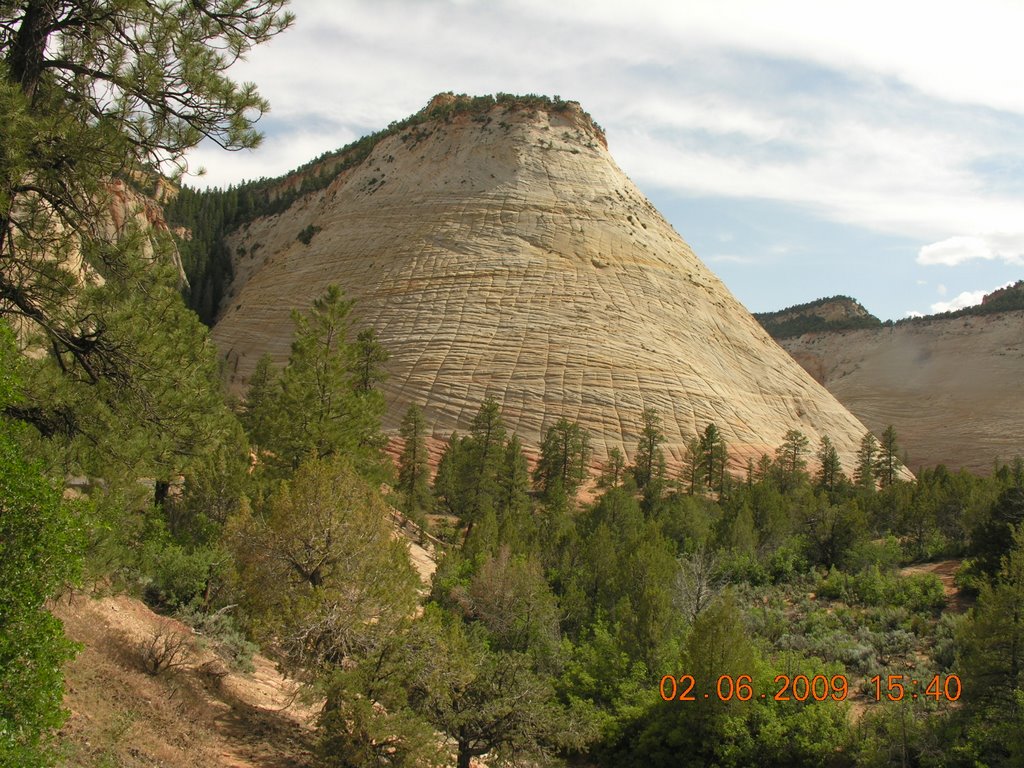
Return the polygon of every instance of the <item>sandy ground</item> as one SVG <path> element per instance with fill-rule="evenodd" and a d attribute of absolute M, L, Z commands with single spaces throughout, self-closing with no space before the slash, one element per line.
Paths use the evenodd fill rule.
<path fill-rule="evenodd" d="M 94 767 L 213 766 L 228 768 L 296 768 L 313 765 L 317 706 L 298 700 L 296 684 L 280 675 L 272 661 L 256 655 L 254 673 L 231 672 L 185 625 L 152 612 L 145 604 L 123 595 L 96 599 L 77 593 L 56 602 L 52 611 L 64 622 L 67 635 L 84 646 L 66 670 L 67 686 L 64 704 L 71 714 L 61 733 L 62 765 Z M 193 650 L 186 664 L 153 677 L 142 670 L 142 647 L 161 628 L 186 635 Z"/>

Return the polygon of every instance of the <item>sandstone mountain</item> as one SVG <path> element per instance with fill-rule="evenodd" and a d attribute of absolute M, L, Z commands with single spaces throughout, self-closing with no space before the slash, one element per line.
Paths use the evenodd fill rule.
<path fill-rule="evenodd" d="M 1024 455 L 1024 310 L 993 312 L 980 310 L 951 316 L 934 316 L 871 329 L 828 331 L 780 339 L 780 343 L 810 373 L 877 434 L 891 423 L 896 428 L 910 468 L 939 465 L 989 472 L 995 459 L 1009 460 L 1016 455 Z"/>
<path fill-rule="evenodd" d="M 575 102 L 454 97 L 438 96 L 422 113 L 360 146 L 359 162 L 346 162 L 342 152 L 279 182 L 280 195 L 291 195 L 289 206 L 244 224 L 229 237 L 235 278 L 213 331 L 234 386 L 241 389 L 263 352 L 285 362 L 293 330 L 289 309 L 306 307 L 333 282 L 355 300 L 356 323 L 373 325 L 389 352 L 385 428 L 394 432 L 407 405 L 420 404 L 438 442 L 467 427 L 487 395 L 499 400 L 508 426 L 536 450 L 544 430 L 562 415 L 581 422 L 591 433 L 597 463 L 614 447 L 634 455 L 642 409 L 653 408 L 661 414 L 670 464 L 682 461 L 686 442 L 712 421 L 722 429 L 738 468 L 746 458 L 774 451 L 788 429 L 801 429 L 816 446 L 822 434 L 833 438 L 848 470 L 865 427 L 785 353 L 699 259 L 612 160 L 601 131 Z"/>
<path fill-rule="evenodd" d="M 883 324 L 878 318 L 872 315 L 857 301 L 847 296 L 834 296 L 795 306 L 774 312 L 753 314 L 759 323 L 777 340 L 815 331 L 829 331 L 879 327 Z"/>

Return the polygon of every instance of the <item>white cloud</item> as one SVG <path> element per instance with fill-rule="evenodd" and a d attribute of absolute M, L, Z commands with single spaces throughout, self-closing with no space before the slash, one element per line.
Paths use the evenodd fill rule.
<path fill-rule="evenodd" d="M 1000 260 L 1013 265 L 1024 265 L 1024 232 L 1016 233 L 998 233 L 968 236 L 956 236 L 924 246 L 919 251 L 916 262 L 923 265 L 935 265 L 956 266 L 969 261 L 978 260 Z"/>
<path fill-rule="evenodd" d="M 628 5 L 599 0 L 503 0 L 424 3 L 374 0 L 295 0 L 296 27 L 255 50 L 233 75 L 256 82 L 272 104 L 266 144 L 255 153 L 231 154 L 199 150 L 193 161 L 210 169 L 206 184 L 281 174 L 321 153 L 418 110 L 437 91 L 554 93 L 580 101 L 606 129 L 615 159 L 641 186 L 656 185 L 680 194 L 771 200 L 800 205 L 828 219 L 927 242 L 919 263 L 947 263 L 965 258 L 948 248 L 935 250 L 952 232 L 1010 232 L 1019 227 L 1024 193 L 995 187 L 981 169 L 996 147 L 1011 162 L 1024 158 L 1024 93 L 1017 74 L 1024 69 L 1024 49 L 1016 39 L 1024 25 L 1024 4 L 982 0 L 926 6 L 877 0 L 780 0 L 770 3 L 741 0 L 675 4 L 644 0 Z"/>
<path fill-rule="evenodd" d="M 970 306 L 980 304 L 987 291 L 981 290 L 977 291 L 966 291 L 961 293 L 951 300 L 933 303 L 930 308 L 932 313 L 939 313 L 958 310 Z"/>
<path fill-rule="evenodd" d="M 904 316 L 910 318 L 915 318 L 924 317 L 924 313 L 916 310 L 907 310 L 904 312 Z"/>
<path fill-rule="evenodd" d="M 963 308 L 980 304 L 983 300 L 984 296 L 996 290 L 1007 287 L 1013 283 L 1009 282 L 988 290 L 966 291 L 961 293 L 952 300 L 933 303 L 931 306 L 932 313 L 939 313 L 958 310 Z"/>
<path fill-rule="evenodd" d="M 936 292 L 941 296 L 947 295 L 948 289 L 944 284 L 938 284 L 936 288 Z"/>

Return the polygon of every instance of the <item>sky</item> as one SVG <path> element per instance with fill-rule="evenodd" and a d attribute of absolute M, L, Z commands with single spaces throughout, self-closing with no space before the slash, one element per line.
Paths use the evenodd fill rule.
<path fill-rule="evenodd" d="M 834 294 L 852 295 L 883 320 L 944 311 L 979 302 L 984 294 L 1024 276 L 1024 1 L 819 0 L 632 0 L 628 3 L 566 0 L 292 0 L 295 24 L 231 69 L 234 79 L 255 82 L 272 107 L 257 124 L 266 139 L 255 151 L 229 153 L 204 143 L 191 153 L 190 167 L 207 173 L 185 179 L 194 186 L 222 185 L 278 175 L 419 110 L 437 93 L 538 93 L 578 101 L 605 130 L 613 159 L 750 311 L 768 311 Z"/>

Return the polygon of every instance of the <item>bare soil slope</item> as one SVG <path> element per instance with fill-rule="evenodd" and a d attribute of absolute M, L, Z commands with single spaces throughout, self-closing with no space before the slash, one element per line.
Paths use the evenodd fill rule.
<path fill-rule="evenodd" d="M 878 329 L 806 334 L 780 342 L 791 355 L 877 435 L 892 423 L 907 454 L 910 469 L 942 463 L 951 468 L 963 467 L 980 472 L 989 471 L 995 458 L 1006 460 L 1024 453 L 1024 311 L 987 315 L 923 320 Z"/>
<path fill-rule="evenodd" d="M 124 768 L 213 766 L 227 768 L 299 768 L 313 765 L 315 707 L 298 700 L 296 684 L 282 677 L 270 660 L 256 655 L 254 673 L 230 672 L 212 651 L 201 649 L 200 639 L 181 623 L 157 615 L 140 602 L 123 595 L 96 600 L 78 593 L 53 605 L 53 611 L 64 623 L 67 635 L 84 646 L 67 668 L 65 706 L 72 714 L 60 733 L 65 765 L 93 768 L 115 765 Z M 195 648 L 186 665 L 152 676 L 143 671 L 142 648 L 162 628 L 188 634 Z"/>

